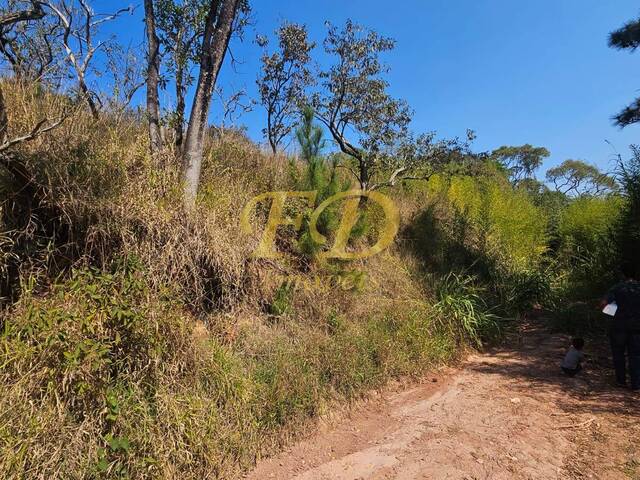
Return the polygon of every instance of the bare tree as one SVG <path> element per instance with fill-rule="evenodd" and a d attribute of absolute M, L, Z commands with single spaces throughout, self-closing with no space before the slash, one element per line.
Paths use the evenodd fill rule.
<path fill-rule="evenodd" d="M 107 45 L 107 40 L 95 40 L 99 27 L 104 23 L 115 19 L 123 13 L 132 12 L 132 7 L 120 9 L 113 13 L 105 14 L 96 14 L 86 0 L 77 0 L 77 4 L 71 0 L 45 0 L 37 3 L 50 9 L 60 20 L 62 31 L 62 44 L 65 51 L 66 57 L 76 76 L 79 93 L 87 103 L 94 118 L 99 119 L 99 96 L 89 87 L 87 79 L 90 67 L 97 53 Z"/>
<path fill-rule="evenodd" d="M 0 18 L 0 28 L 4 28 L 9 27 L 20 22 L 43 19 L 46 13 L 43 10 L 41 1 L 31 0 L 30 1 L 21 3 L 28 3 L 30 8 L 24 8 L 20 10 L 3 12 L 2 16 Z"/>
<path fill-rule="evenodd" d="M 110 107 L 112 111 L 121 112 L 125 111 L 130 105 L 134 96 L 145 84 L 145 80 L 143 76 L 141 60 L 135 52 L 140 51 L 140 46 L 134 47 L 129 46 L 125 48 L 121 45 L 116 43 L 105 48 L 107 60 L 107 70 L 112 78 L 112 90 L 109 94 L 106 100 L 102 102 Z"/>
<path fill-rule="evenodd" d="M 235 20 L 239 10 L 243 4 L 243 0 L 211 0 L 210 7 L 206 18 L 205 27 L 201 48 L 200 69 L 183 150 L 184 178 L 184 202 L 187 207 L 194 207 L 200 178 L 204 146 L 204 137 L 208 122 L 208 118 L 212 95 L 218 74 L 227 51 Z"/>
<path fill-rule="evenodd" d="M 47 80 L 59 86 L 62 78 L 62 69 L 59 61 L 62 57 L 61 52 L 61 47 L 57 41 L 60 33 L 60 24 L 57 18 L 47 15 L 40 4 L 36 2 L 34 7 L 39 9 L 37 14 L 25 20 L 0 27 L 0 53 L 10 66 L 16 79 L 28 82 L 38 82 Z M 0 15 L 13 12 L 19 4 L 25 4 L 25 1 L 9 0 L 7 7 L 0 7 Z"/>
<path fill-rule="evenodd" d="M 304 99 L 305 89 L 314 82 L 308 66 L 310 59 L 310 53 L 316 44 L 309 42 L 306 26 L 293 23 L 283 23 L 276 32 L 278 39 L 278 50 L 270 55 L 265 51 L 261 58 L 262 68 L 257 80 L 261 101 L 267 113 L 267 126 L 262 131 L 268 141 L 274 155 L 283 139 L 291 134 L 296 124 L 296 119 Z M 265 48 L 267 44 L 266 38 L 260 37 L 257 42 Z"/>
<path fill-rule="evenodd" d="M 28 132 L 11 137 L 9 135 L 9 122 L 2 90 L 0 87 L 0 164 L 11 174 L 23 189 L 27 190 L 33 182 L 33 176 L 24 162 L 11 153 L 11 149 L 18 145 L 35 139 L 45 133 L 57 128 L 66 118 L 66 114 L 61 115 L 57 120 L 42 119 Z M 8 28 L 17 23 L 33 20 L 38 20 L 44 17 L 41 2 L 31 1 L 31 8 L 12 12 L 3 13 L 0 17 L 0 29 Z"/>
<path fill-rule="evenodd" d="M 149 123 L 149 129 L 150 149 L 153 156 L 162 146 L 162 142 L 160 128 L 160 111 L 159 96 L 158 92 L 160 79 L 160 60 L 159 41 L 156 30 L 156 21 L 153 0 L 144 0 L 145 20 L 148 53 L 147 51 L 146 97 L 147 107 L 147 112 Z"/>
<path fill-rule="evenodd" d="M 325 51 L 338 61 L 327 70 L 320 72 L 319 76 L 322 80 L 322 91 L 314 94 L 311 101 L 317 119 L 325 125 L 342 152 L 352 159 L 356 165 L 340 165 L 354 174 L 362 190 L 372 189 L 375 174 L 382 173 L 387 151 L 407 135 L 411 112 L 405 101 L 393 99 L 387 92 L 388 83 L 381 76 L 386 71 L 379 59 L 379 55 L 394 48 L 394 41 L 362 27 L 348 20 L 342 30 L 328 23 L 329 30 L 324 43 Z M 399 180 L 399 175 L 409 173 L 403 169 L 396 172 L 392 182 Z M 351 131 L 352 139 L 346 137 Z"/>
<path fill-rule="evenodd" d="M 247 99 L 247 94 L 245 89 L 241 89 L 226 96 L 222 87 L 215 87 L 214 92 L 220 105 L 220 115 L 218 131 L 222 136 L 226 128 L 235 126 L 235 122 L 245 113 L 252 111 L 254 105 L 253 101 Z"/>

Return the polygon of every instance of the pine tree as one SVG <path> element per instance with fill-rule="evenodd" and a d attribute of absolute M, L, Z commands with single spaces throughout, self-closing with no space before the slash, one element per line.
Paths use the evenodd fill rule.
<path fill-rule="evenodd" d="M 627 23 L 621 28 L 610 33 L 609 38 L 609 47 L 620 50 L 627 50 L 634 52 L 640 45 L 640 17 Z M 640 97 L 634 100 L 630 105 L 625 108 L 619 113 L 613 117 L 615 124 L 623 128 L 631 124 L 640 122 Z"/>
<path fill-rule="evenodd" d="M 314 124 L 314 110 L 309 106 L 305 106 L 301 112 L 301 121 L 298 128 L 295 133 L 300 149 L 300 156 L 306 163 L 306 177 L 307 187 L 313 190 L 320 190 L 324 189 L 326 176 L 324 162 L 321 156 L 321 152 L 325 145 L 323 138 L 323 131 L 321 127 Z"/>

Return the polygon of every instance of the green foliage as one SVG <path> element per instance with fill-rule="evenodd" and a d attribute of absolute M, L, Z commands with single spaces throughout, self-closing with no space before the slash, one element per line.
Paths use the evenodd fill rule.
<path fill-rule="evenodd" d="M 342 29 L 327 22 L 328 32 L 323 44 L 326 54 L 334 58 L 334 63 L 320 72 L 321 90 L 312 96 L 311 101 L 317 118 L 324 123 L 342 152 L 359 166 L 353 171 L 363 189 L 369 188 L 370 181 L 381 166 L 382 152 L 395 144 L 406 135 L 412 113 L 406 102 L 392 98 L 388 92 L 388 83 L 384 78 L 386 70 L 380 60 L 380 54 L 394 49 L 394 41 L 347 19 Z M 346 138 L 347 132 L 353 132 L 353 139 Z"/>
<path fill-rule="evenodd" d="M 456 338 L 464 339 L 478 346 L 482 345 L 483 339 L 495 338 L 500 329 L 498 317 L 488 312 L 483 293 L 477 286 L 473 277 L 465 276 L 450 272 L 437 284 L 436 295 L 437 301 L 434 305 L 434 310 L 439 313 L 440 320 L 443 324 L 452 334 Z"/>
<path fill-rule="evenodd" d="M 278 50 L 270 54 L 265 50 L 261 58 L 262 66 L 257 82 L 261 102 L 267 112 L 267 126 L 263 130 L 263 134 L 268 140 L 274 154 L 283 139 L 291 133 L 295 127 L 295 114 L 300 105 L 304 100 L 305 89 L 315 82 L 308 66 L 311 60 L 310 54 L 316 44 L 309 41 L 306 26 L 298 24 L 285 22 L 275 31 L 278 39 Z M 265 48 L 268 42 L 265 37 L 260 37 L 259 42 Z"/>
<path fill-rule="evenodd" d="M 534 173 L 540 166 L 545 158 L 549 157 L 550 153 L 545 147 L 535 147 L 529 144 L 520 146 L 503 146 L 495 150 L 491 154 L 491 158 L 499 164 L 506 172 L 512 183 L 516 184 L 525 179 L 529 179 L 533 178 Z"/>
<path fill-rule="evenodd" d="M 322 156 L 322 151 L 326 143 L 323 137 L 323 131 L 321 127 L 314 124 L 314 113 L 313 108 L 309 106 L 305 106 L 300 113 L 301 119 L 299 126 L 295 132 L 296 139 L 300 148 L 300 156 L 305 163 L 305 170 L 304 181 L 298 187 L 307 190 L 314 190 L 320 192 L 316 200 L 316 205 L 320 203 L 329 196 L 337 192 L 336 183 L 335 167 L 329 172 L 327 168 L 325 160 Z"/>
<path fill-rule="evenodd" d="M 622 199 L 614 196 L 604 198 L 582 197 L 571 202 L 561 215 L 559 224 L 560 244 L 558 255 L 559 266 L 566 271 L 569 277 L 565 283 L 566 295 L 577 300 L 600 296 L 616 280 L 617 272 L 616 262 L 617 257 L 613 234 L 623 205 Z"/>
<path fill-rule="evenodd" d="M 292 313 L 292 302 L 295 291 L 295 285 L 289 282 L 283 282 L 276 290 L 274 298 L 269 307 L 269 313 L 278 317 Z"/>
<path fill-rule="evenodd" d="M 349 183 L 340 179 L 337 172 L 337 157 L 331 157 L 331 164 L 327 166 L 327 161 L 321 154 L 325 144 L 322 128 L 314 124 L 314 111 L 309 105 L 302 110 L 300 125 L 296 131 L 296 138 L 301 150 L 300 156 L 306 162 L 302 180 L 296 175 L 294 182 L 296 188 L 303 190 L 317 191 L 315 207 L 328 198 L 349 188 Z M 302 226 L 297 244 L 300 252 L 307 258 L 312 259 L 319 253 L 322 247 L 314 241 L 309 232 L 309 225 L 310 211 L 304 215 Z M 321 234 L 327 236 L 338 228 L 340 221 L 340 204 L 335 203 L 328 206 L 322 213 L 318 219 L 316 227 Z M 366 220 L 361 217 L 352 232 L 354 239 L 360 232 L 360 228 Z"/>
<path fill-rule="evenodd" d="M 597 306 L 588 302 L 579 301 L 575 302 L 569 301 L 564 301 L 558 305 L 552 313 L 548 323 L 552 330 L 567 333 L 574 336 L 587 337 L 592 336 L 598 338 L 598 342 L 606 335 L 610 322 Z"/>
<path fill-rule="evenodd" d="M 615 179 L 603 173 L 595 166 L 579 160 L 565 160 L 559 166 L 549 169 L 546 174 L 546 179 L 554 184 L 556 190 L 563 194 L 579 196 L 586 195 L 598 196 L 614 192 L 619 188 Z"/>
<path fill-rule="evenodd" d="M 610 33 L 609 38 L 609 46 L 613 48 L 622 49 L 629 49 L 634 52 L 640 45 L 640 19 L 635 19 L 628 22 L 621 28 Z"/>
<path fill-rule="evenodd" d="M 493 281 L 500 306 L 505 313 L 516 316 L 523 314 L 537 307 L 555 308 L 553 290 L 555 271 L 549 267 L 538 266 L 512 271 L 493 273 Z"/>
<path fill-rule="evenodd" d="M 322 128 L 314 124 L 314 111 L 312 107 L 307 105 L 301 110 L 301 121 L 296 132 L 296 139 L 301 150 L 300 155 L 308 164 L 320 156 L 325 144 L 323 138 L 323 132 Z"/>
<path fill-rule="evenodd" d="M 298 323 L 273 324 L 271 335 L 247 330 L 234 348 L 224 347 L 209 332 L 194 329 L 192 318 L 180 316 L 182 304 L 171 300 L 171 291 L 165 291 L 161 300 L 149 287 L 146 275 L 135 258 L 115 263 L 111 270 L 77 269 L 69 280 L 55 285 L 46 295 L 24 295 L 10 316 L 4 317 L 0 334 L 0 379 L 2 411 L 11 412 L 0 431 L 0 475 L 7 478 L 20 477 L 25 470 L 47 478 L 158 478 L 178 472 L 185 478 L 203 478 L 213 470 L 236 476 L 239 466 L 249 466 L 258 451 L 277 442 L 280 432 L 321 413 L 324 404 L 338 394 L 344 398 L 353 398 L 395 376 L 420 374 L 424 368 L 446 362 L 456 354 L 455 341 L 437 325 L 437 313 L 427 309 L 384 309 L 363 319 L 349 320 L 335 309 L 326 320 L 326 328 L 310 329 Z M 275 315 L 291 312 L 293 286 L 284 283 L 277 291 L 272 307 Z M 344 272 L 342 282 L 350 282 L 356 291 L 364 277 L 363 271 Z M 288 334 L 277 333 L 279 328 L 290 328 Z"/>
<path fill-rule="evenodd" d="M 623 203 L 622 199 L 618 197 L 597 198 L 589 197 L 583 197 L 572 201 L 562 213 L 560 218 L 559 231 L 567 247 L 595 253 L 603 240 L 611 234 L 611 229 L 617 222 Z"/>
<path fill-rule="evenodd" d="M 640 45 L 640 19 L 633 19 L 617 30 L 610 33 L 609 38 L 609 46 L 613 48 L 634 52 Z M 640 98 L 637 98 L 634 102 L 624 109 L 613 118 L 617 126 L 624 127 L 636 123 L 640 120 Z"/>
<path fill-rule="evenodd" d="M 517 315 L 525 312 L 535 305 L 549 303 L 553 272 L 544 266 L 547 252 L 548 227 L 543 210 L 534 204 L 529 194 L 521 189 L 513 189 L 502 176 L 471 177 L 457 176 L 447 179 L 439 174 L 431 178 L 427 186 L 427 194 L 432 203 L 414 221 L 410 231 L 415 240 L 411 243 L 424 261 L 428 272 L 436 272 L 446 278 L 450 272 L 463 271 L 476 278 L 475 282 L 483 288 L 483 303 L 503 315 Z"/>
<path fill-rule="evenodd" d="M 632 146 L 632 157 L 627 163 L 620 166 L 620 173 L 624 196 L 624 204 L 622 208 L 616 228 L 616 244 L 619 261 L 631 263 L 636 264 L 636 270 L 640 273 L 640 255 L 638 255 L 638 248 L 640 245 L 640 149 L 636 146 Z"/>
<path fill-rule="evenodd" d="M 450 181 L 445 193 L 447 199 L 457 211 L 471 221 L 474 227 L 467 235 L 476 237 L 467 239 L 470 245 L 506 262 L 514 268 L 522 268 L 536 264 L 547 248 L 546 221 L 542 211 L 534 205 L 526 193 L 506 188 L 497 180 L 489 178 L 455 177 Z"/>

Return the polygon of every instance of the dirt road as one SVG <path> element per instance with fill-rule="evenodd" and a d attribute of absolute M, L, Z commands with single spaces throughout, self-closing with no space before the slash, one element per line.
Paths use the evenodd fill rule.
<path fill-rule="evenodd" d="M 549 334 L 538 327 L 528 327 L 509 343 L 513 346 L 470 357 L 462 368 L 454 372 L 443 372 L 438 379 L 402 392 L 389 392 L 357 409 L 276 457 L 261 462 L 248 478 L 252 480 L 281 479 L 307 480 L 408 479 L 640 479 L 640 398 L 627 391 L 614 389 L 610 384 L 611 373 L 605 345 L 587 345 L 586 352 L 592 356 L 583 375 L 572 379 L 559 375 L 559 363 L 569 340 L 566 336 Z"/>

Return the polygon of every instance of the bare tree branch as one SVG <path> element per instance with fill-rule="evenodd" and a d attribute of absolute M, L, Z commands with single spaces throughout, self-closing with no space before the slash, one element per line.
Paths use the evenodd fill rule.
<path fill-rule="evenodd" d="M 134 10 L 130 7 L 117 10 L 115 13 L 97 15 L 85 0 L 78 0 L 81 8 L 79 13 L 66 0 L 61 0 L 58 6 L 53 0 L 44 0 L 38 3 L 50 9 L 60 20 L 63 29 L 62 42 L 68 61 L 75 72 L 79 91 L 89 106 L 92 115 L 96 121 L 99 117 L 100 105 L 98 96 L 88 86 L 86 77 L 90 65 L 96 53 L 105 46 L 106 41 L 100 41 L 94 45 L 93 37 L 98 26 L 104 23 L 115 19 L 125 13 L 130 13 Z M 78 40 L 74 50 L 71 40 L 73 38 Z M 74 18 L 76 11 L 80 17 L 77 24 Z"/>
<path fill-rule="evenodd" d="M 10 13 L 0 17 L 0 28 L 13 25 L 13 24 L 24 21 L 37 20 L 44 18 L 45 14 L 44 10 L 42 8 L 42 2 L 34 0 L 31 0 L 32 9 Z"/>
<path fill-rule="evenodd" d="M 29 133 L 6 140 L 0 145 L 0 154 L 1 154 L 18 144 L 31 141 L 61 125 L 66 119 L 69 116 L 65 114 L 53 122 L 46 118 L 38 122 Z"/>

